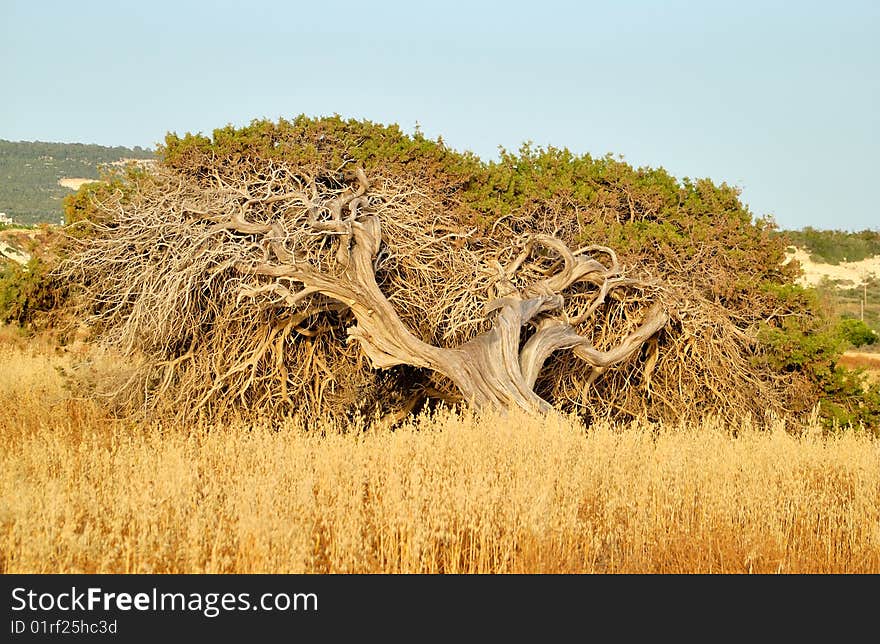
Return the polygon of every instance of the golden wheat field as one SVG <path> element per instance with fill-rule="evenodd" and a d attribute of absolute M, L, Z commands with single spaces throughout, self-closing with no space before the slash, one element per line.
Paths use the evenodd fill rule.
<path fill-rule="evenodd" d="M 0 343 L 0 570 L 4 573 L 327 573 L 880 573 L 880 440 L 854 430 L 825 436 L 818 428 L 795 435 L 779 423 L 763 431 L 748 423 L 728 428 L 708 418 L 700 426 L 582 425 L 571 419 L 442 412 L 395 428 L 338 427 L 321 420 L 186 427 L 112 419 L 93 403 L 70 399 L 55 368 L 66 360 L 46 348 Z"/>

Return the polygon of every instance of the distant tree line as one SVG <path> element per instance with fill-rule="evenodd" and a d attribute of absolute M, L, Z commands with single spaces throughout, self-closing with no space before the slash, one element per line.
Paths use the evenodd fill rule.
<path fill-rule="evenodd" d="M 807 250 L 812 260 L 816 262 L 838 264 L 845 261 L 849 262 L 862 260 L 880 254 L 880 230 L 864 230 L 857 232 L 848 232 L 837 230 L 818 230 L 811 227 L 806 227 L 801 230 L 783 232 L 788 237 L 790 244 Z"/>
<path fill-rule="evenodd" d="M 57 182 L 64 177 L 98 179 L 100 166 L 125 158 L 138 159 L 152 159 L 157 157 L 154 151 L 137 146 L 130 148 L 121 146 L 111 147 L 90 144 L 0 140 L 0 210 L 15 221 L 22 224 L 59 223 L 63 216 L 63 199 L 72 192 Z"/>

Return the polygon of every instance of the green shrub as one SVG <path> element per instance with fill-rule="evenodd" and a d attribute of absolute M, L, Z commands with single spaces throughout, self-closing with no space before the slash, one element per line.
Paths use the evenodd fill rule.
<path fill-rule="evenodd" d="M 847 369 L 837 363 L 846 348 L 876 341 L 876 334 L 860 320 L 836 320 L 818 313 L 811 316 L 790 316 L 780 326 L 763 325 L 758 337 L 766 352 L 765 357 L 777 371 L 802 374 L 818 388 L 821 417 L 827 427 L 838 427 L 863 425 L 877 427 L 880 422 L 880 388 L 865 382 L 858 370 Z M 810 289 L 803 289 L 803 297 L 814 300 L 818 295 Z M 813 311 L 822 311 L 819 306 Z"/>
<path fill-rule="evenodd" d="M 34 256 L 25 266 L 12 262 L 5 262 L 0 273 L 0 322 L 7 324 L 15 324 L 22 327 L 37 327 L 45 322 L 45 318 L 55 310 L 65 298 L 67 289 L 50 275 L 51 268 L 47 262 Z"/>
<path fill-rule="evenodd" d="M 75 192 L 65 197 L 63 201 L 64 220 L 69 233 L 80 234 L 82 228 L 71 225 L 81 222 L 92 221 L 97 216 L 98 210 L 94 207 L 96 203 L 114 199 L 124 201 L 133 191 L 139 181 L 149 181 L 149 172 L 143 168 L 132 165 L 121 168 L 113 168 L 101 170 L 99 181 L 84 184 Z"/>
<path fill-rule="evenodd" d="M 840 320 L 838 327 L 841 336 L 854 347 L 858 348 L 862 346 L 875 344 L 878 340 L 878 334 L 863 321 L 857 319 L 845 318 Z"/>

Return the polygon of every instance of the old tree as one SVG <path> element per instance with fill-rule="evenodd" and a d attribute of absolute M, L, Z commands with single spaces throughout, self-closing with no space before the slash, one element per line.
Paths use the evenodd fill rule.
<path fill-rule="evenodd" d="M 214 131 L 214 137 L 168 135 L 158 166 L 129 172 L 81 191 L 68 203 L 72 248 L 60 271 L 82 288 L 78 301 L 101 345 L 123 357 L 125 368 L 101 389 L 121 405 L 191 414 L 259 413 L 404 414 L 436 401 L 544 412 L 554 407 L 583 413 L 670 418 L 687 410 L 757 412 L 810 402 L 807 379 L 774 366 L 758 339 L 762 328 L 779 324 L 794 308 L 784 288 L 794 273 L 781 265 L 782 248 L 740 203 L 735 190 L 706 181 L 678 181 L 661 170 L 637 170 L 610 158 L 576 157 L 563 150 L 525 148 L 489 164 L 435 142 L 369 122 L 303 118 Z"/>

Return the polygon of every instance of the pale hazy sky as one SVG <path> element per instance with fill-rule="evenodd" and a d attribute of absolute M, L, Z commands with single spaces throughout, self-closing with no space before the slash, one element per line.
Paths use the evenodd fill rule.
<path fill-rule="evenodd" d="M 880 144 L 880 1 L 570 2 L 547 0 L 539 2 L 385 2 L 380 0 L 287 2 L 247 1 L 0 0 L 0 138 L 153 147 L 169 131 L 207 133 L 228 123 L 243 125 L 256 118 L 333 115 L 397 124 L 410 133 L 418 121 L 426 136 L 441 135 L 451 147 L 495 159 L 499 145 L 513 150 L 526 140 L 595 155 L 620 154 L 632 165 L 662 166 L 677 177 L 706 177 L 742 187 L 742 197 L 755 215 L 772 214 L 782 228 L 880 229 L 877 197 Z"/>

